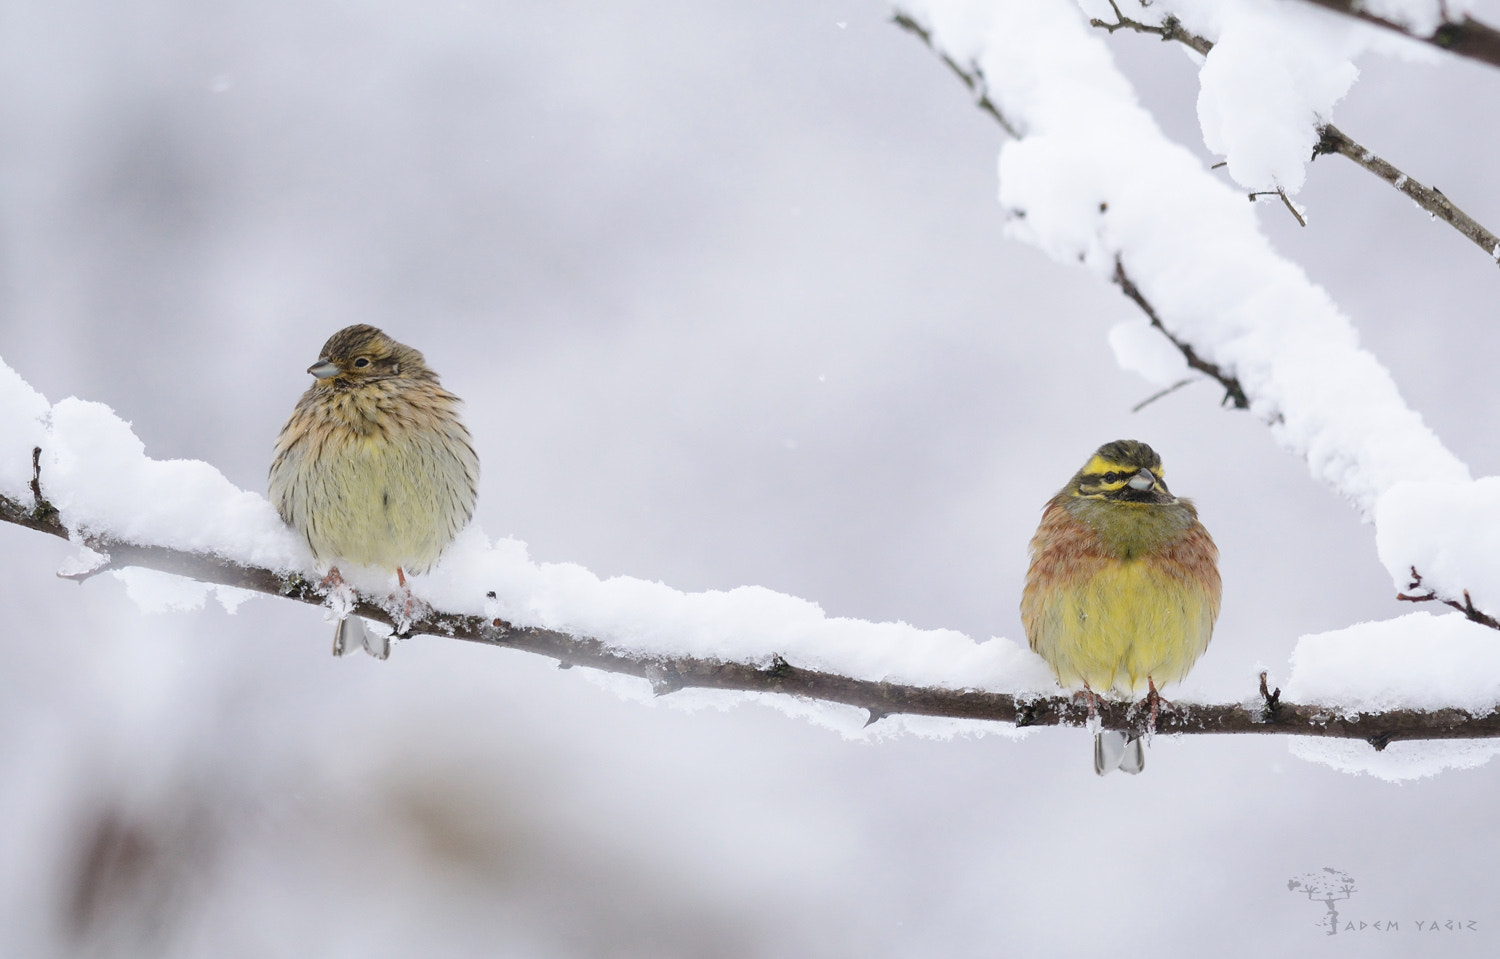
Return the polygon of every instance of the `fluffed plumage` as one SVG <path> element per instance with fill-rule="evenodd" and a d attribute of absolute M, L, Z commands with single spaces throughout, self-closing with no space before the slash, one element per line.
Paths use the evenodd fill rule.
<path fill-rule="evenodd" d="M 406 575 L 427 572 L 471 518 L 476 501 L 479 466 L 469 433 L 457 415 L 461 400 L 443 388 L 419 351 L 399 343 L 371 325 L 353 325 L 329 338 L 309 372 L 318 379 L 303 395 L 277 440 L 269 480 L 270 499 L 283 519 L 305 537 L 316 560 L 337 580 L 339 563 L 395 572 L 403 587 Z M 335 654 L 347 651 L 353 623 L 336 632 Z M 383 659 L 389 647 L 374 648 L 361 628 L 356 633 L 369 651 Z"/>
<path fill-rule="evenodd" d="M 1031 560 L 1021 602 L 1022 620 L 1031 648 L 1046 660 L 1064 687 L 1133 698 L 1184 678 L 1208 645 L 1220 605 L 1221 583 L 1217 568 L 1217 549 L 1191 502 L 1171 495 L 1165 483 L 1159 456 L 1145 443 L 1125 439 L 1104 445 L 1045 506 L 1041 523 L 1031 543 Z M 1115 768 L 1139 773 L 1145 760 L 1139 737 L 1102 733 L 1096 738 L 1095 765 L 1100 775 Z"/>

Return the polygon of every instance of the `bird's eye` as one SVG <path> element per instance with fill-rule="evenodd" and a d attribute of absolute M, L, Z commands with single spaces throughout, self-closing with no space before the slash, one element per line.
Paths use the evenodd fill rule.
<path fill-rule="evenodd" d="M 353 366 L 356 368 L 363 368 L 370 365 L 370 360 L 365 357 L 359 357 L 354 361 Z"/>
<path fill-rule="evenodd" d="M 1114 471 L 1111 471 L 1104 474 L 1102 478 L 1104 483 L 1109 484 L 1117 482 L 1120 478 L 1120 474 Z"/>

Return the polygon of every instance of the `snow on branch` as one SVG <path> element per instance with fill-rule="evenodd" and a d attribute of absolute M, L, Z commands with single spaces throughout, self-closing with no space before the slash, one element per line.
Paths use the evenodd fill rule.
<path fill-rule="evenodd" d="M 498 617 L 428 608 L 400 627 L 400 636 L 432 635 L 522 651 L 556 659 L 561 667 L 581 666 L 645 679 L 659 697 L 687 688 L 777 694 L 855 707 L 866 711 L 866 727 L 890 716 L 905 715 L 1006 723 L 1015 727 L 1082 726 L 1089 722 L 1089 710 L 1081 699 L 1042 691 L 1002 692 L 864 679 L 795 664 L 776 650 L 778 637 L 763 637 L 764 656 L 742 661 L 638 650 L 555 629 L 517 625 Z M 1271 691 L 1262 672 L 1259 697 L 1244 704 L 1165 703 L 1157 718 L 1155 732 L 1172 734 L 1261 733 L 1364 740 L 1379 750 L 1396 741 L 1500 738 L 1500 710 L 1400 708 L 1350 713 L 1328 704 L 1298 704 L 1281 700 L 1281 689 Z M 0 494 L 0 520 L 85 545 L 101 558 L 87 568 L 58 574 L 81 582 L 104 572 L 143 568 L 207 583 L 322 606 L 329 600 L 314 579 L 297 572 L 280 571 L 239 562 L 215 553 L 132 542 L 103 531 L 83 532 L 66 527 L 57 508 L 43 497 L 39 447 L 34 454 L 33 501 L 29 504 Z M 1096 715 L 1104 729 L 1144 730 L 1148 712 L 1138 704 L 1104 702 Z M 357 599 L 351 613 L 396 628 L 397 620 L 384 603 L 365 596 Z"/>
<path fill-rule="evenodd" d="M 1387 370 L 1359 342 L 1353 325 L 1306 273 L 1273 251 L 1244 201 L 1189 152 L 1166 139 L 1113 63 L 1107 47 L 1072 4 L 1012 0 L 904 0 L 895 21 L 942 55 L 1020 136 L 1001 145 L 999 193 L 1009 235 L 1117 284 L 1147 315 L 1111 329 L 1110 342 L 1121 365 L 1168 389 L 1195 368 L 1215 376 L 1233 399 L 1232 383 L 1281 444 L 1305 459 L 1314 477 L 1338 490 L 1376 527 L 1376 547 L 1398 591 L 1406 587 L 1414 566 L 1435 598 L 1489 617 L 1500 599 L 1500 566 L 1492 561 L 1500 534 L 1500 477 L 1477 480 L 1404 402 Z M 1323 57 L 1316 45 L 1289 52 L 1278 49 L 1278 22 L 1252 24 L 1260 40 L 1227 60 L 1238 73 L 1215 80 L 1220 101 L 1251 103 L 1261 74 L 1287 72 L 1254 63 L 1255 55 Z M 1247 125 L 1277 140 L 1277 151 L 1298 142 L 1306 113 L 1299 109 Z M 1144 31 L 1207 49 L 1203 36 L 1167 20 Z M 1278 16 L 1285 6 L 1235 6 L 1243 16 Z M 1344 76 L 1341 65 L 1323 63 L 1323 78 Z M 1253 158 L 1248 167 L 1276 168 L 1279 159 Z M 1118 28 L 1136 28 L 1114 5 Z M 1188 0 L 1162 0 L 1153 6 L 1184 5 Z M 1308 162 L 1312 140 L 1296 162 Z"/>
<path fill-rule="evenodd" d="M 897 21 L 957 65 L 1021 136 L 1001 146 L 999 200 L 1009 215 L 1007 232 L 1066 263 L 1079 263 L 1112 283 L 1123 270 L 1137 294 L 1152 307 L 1140 326 L 1163 331 L 1240 386 L 1251 410 L 1271 425 L 1279 440 L 1307 459 L 1314 474 L 1348 497 L 1367 518 L 1382 493 L 1400 480 L 1468 480 L 1467 468 L 1451 454 L 1403 401 L 1388 372 L 1359 342 L 1350 322 L 1302 270 L 1273 251 L 1242 197 L 1210 174 L 1195 156 L 1165 138 L 1080 16 L 1067 5 L 1010 0 L 996 4 L 967 4 L 960 0 L 926 0 L 904 4 Z M 1189 365 L 1185 355 L 1176 368 L 1161 367 L 1160 386 L 1176 382 Z M 1141 370 L 1154 358 L 1137 356 L 1115 344 L 1125 366 Z"/>
<path fill-rule="evenodd" d="M 1457 55 L 1500 67 L 1500 30 L 1466 16 L 1451 21 L 1439 3 L 1442 20 L 1434 24 L 1406 23 L 1379 15 L 1371 10 L 1372 5 L 1364 0 L 1303 0 L 1309 3 L 1397 33 Z"/>
<path fill-rule="evenodd" d="M 1500 267 L 1500 238 L 1465 213 L 1436 188 L 1424 185 L 1355 140 L 1331 123 L 1316 124 L 1318 139 L 1312 151 L 1311 159 L 1327 155 L 1341 155 L 1390 184 L 1422 209 L 1451 226 L 1477 246 L 1491 261 Z M 1112 34 L 1121 29 L 1158 36 L 1164 41 L 1177 41 L 1205 58 L 1214 47 L 1213 42 L 1185 28 L 1176 16 L 1167 14 L 1158 25 L 1146 23 L 1124 16 L 1115 0 L 1109 0 L 1115 17 L 1113 22 L 1090 18 L 1090 25 Z M 1302 226 L 1307 225 L 1282 189 L 1262 193 L 1279 195 Z M 1259 194 L 1251 192 L 1252 200 Z"/>
<path fill-rule="evenodd" d="M 52 405 L 0 361 L 0 520 L 77 544 L 80 552 L 58 575 L 81 582 L 105 574 L 117 577 L 142 609 L 192 608 L 213 593 L 231 610 L 255 593 L 340 609 L 406 636 L 433 635 L 548 656 L 560 663 L 645 679 L 657 696 L 691 689 L 770 695 L 764 701 L 854 736 L 989 731 L 1015 736 L 1030 726 L 1082 726 L 1090 721 L 1085 703 L 1061 693 L 1041 658 L 1004 637 L 979 642 L 954 631 L 828 617 L 814 604 L 757 587 L 689 594 L 625 576 L 604 580 L 573 564 L 535 564 L 515 540 L 490 541 L 472 526 L 461 535 L 436 569 L 411 581 L 413 605 L 392 593 L 393 580 L 383 574 L 342 571 L 358 592 L 330 601 L 305 544 L 260 494 L 238 489 L 206 462 L 150 459 L 132 429 L 107 407 L 71 398 Z M 1301 640 L 1283 699 L 1278 689 L 1232 704 L 1199 704 L 1184 696 L 1161 711 L 1155 730 L 1165 733 L 1277 733 L 1302 737 L 1301 756 L 1398 779 L 1473 761 L 1481 741 L 1500 740 L 1500 692 L 1485 677 L 1500 674 L 1500 643 L 1461 616 L 1415 615 Z M 1138 705 L 1106 702 L 1096 718 L 1107 729 L 1142 729 L 1149 717 Z M 1393 751 L 1346 754 L 1348 740 L 1402 745 Z M 1400 645 L 1414 636 L 1427 643 L 1416 660 L 1401 656 Z M 1454 661 L 1462 661 L 1468 682 L 1454 682 Z M 323 629 L 309 629 L 309 641 L 322 641 Z M 1333 743 L 1319 754 L 1310 741 Z M 1476 661 L 1476 630 L 1485 636 Z"/>
<path fill-rule="evenodd" d="M 1180 340 L 1164 327 L 1156 312 L 1127 274 L 1122 261 L 1117 259 L 1113 283 L 1146 314 L 1152 327 L 1164 335 L 1182 355 L 1189 367 L 1203 373 L 1218 382 L 1226 390 L 1222 405 L 1231 405 L 1236 409 L 1249 409 L 1249 402 L 1239 381 L 1215 364 L 1203 360 L 1189 343 Z"/>

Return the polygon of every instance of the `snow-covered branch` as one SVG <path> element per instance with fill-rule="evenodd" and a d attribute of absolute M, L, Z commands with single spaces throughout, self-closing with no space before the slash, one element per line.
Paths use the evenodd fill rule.
<path fill-rule="evenodd" d="M 1185 149 L 1167 140 L 1114 63 L 1100 35 L 1071 4 L 1007 0 L 977 5 L 960 0 L 906 0 L 896 20 L 938 52 L 1018 135 L 1000 148 L 1000 199 L 1010 235 L 1116 283 L 1147 313 L 1141 321 L 1115 326 L 1109 337 L 1119 363 L 1163 388 L 1180 382 L 1200 360 L 1240 386 L 1249 406 L 1286 448 L 1305 458 L 1313 475 L 1345 496 L 1376 529 L 1376 546 L 1397 590 L 1407 587 L 1411 567 L 1421 569 L 1434 596 L 1490 616 L 1500 592 L 1500 573 L 1489 558 L 1490 530 L 1500 529 L 1500 511 L 1492 505 L 1500 478 L 1476 480 L 1403 400 L 1387 370 L 1359 344 L 1356 330 L 1323 289 L 1272 248 L 1242 199 Z M 1340 96 L 1357 71 L 1333 50 L 1364 49 L 1365 37 L 1342 37 L 1326 50 L 1317 29 L 1288 34 L 1280 17 L 1297 7 L 1233 4 L 1238 32 L 1221 36 L 1204 68 L 1201 101 L 1213 104 L 1204 134 L 1240 183 L 1263 178 L 1289 193 L 1300 184 L 1321 134 L 1309 119 Z M 1163 0 L 1164 16 L 1183 15 L 1159 34 L 1198 47 L 1207 43 L 1187 14 L 1208 20 L 1229 7 Z M 1308 70 L 1322 78 L 1316 103 L 1299 88 L 1264 98 L 1263 87 Z"/>
<path fill-rule="evenodd" d="M 1432 45 L 1451 53 L 1495 66 L 1500 67 L 1500 31 L 1466 15 L 1456 20 L 1448 19 L 1440 4 L 1435 5 L 1442 18 L 1439 22 L 1431 23 L 1404 22 L 1377 14 L 1366 0 L 1303 0 L 1308 3 L 1390 30 L 1414 40 Z"/>
<path fill-rule="evenodd" d="M 1425 185 L 1376 154 L 1331 123 L 1321 123 L 1316 127 L 1319 137 L 1311 156 L 1341 155 L 1390 184 L 1422 209 L 1451 226 L 1472 242 L 1493 262 L 1500 267 L 1500 237 L 1487 229 L 1454 204 L 1438 189 Z M 1205 58 L 1214 47 L 1213 42 L 1185 28 L 1177 18 L 1169 14 L 1157 25 L 1125 17 L 1114 0 L 1109 1 L 1115 17 L 1113 22 L 1090 18 L 1090 25 L 1113 33 L 1121 29 L 1158 36 L 1165 41 L 1177 41 Z M 955 67 L 968 85 L 983 89 L 983 77 L 968 77 Z M 1303 225 L 1302 217 L 1280 189 L 1266 192 L 1279 195 Z M 909 20 L 901 25 L 911 30 L 914 26 Z"/>
<path fill-rule="evenodd" d="M 1152 327 L 1164 335 L 1181 354 L 1189 367 L 1202 373 L 1217 381 L 1225 390 L 1223 405 L 1231 405 L 1236 409 L 1249 409 L 1249 401 L 1239 380 L 1216 365 L 1201 358 L 1190 343 L 1181 340 L 1165 328 L 1155 310 L 1126 272 L 1122 261 L 1117 260 L 1113 283 L 1147 315 Z"/>
<path fill-rule="evenodd" d="M 1090 722 L 1088 709 L 1081 699 L 1066 696 L 924 686 L 864 679 L 797 665 L 774 651 L 753 662 L 635 651 L 559 630 L 518 626 L 497 617 L 428 609 L 400 629 L 403 636 L 432 635 L 523 651 L 556 659 L 562 668 L 580 666 L 645 679 L 658 696 L 689 688 L 779 694 L 855 707 L 867 711 L 867 725 L 898 714 L 1007 723 L 1018 727 L 1081 726 Z M 1269 692 L 1262 673 L 1260 700 L 1235 704 L 1165 704 L 1157 717 L 1156 732 L 1173 734 L 1258 733 L 1368 740 L 1377 750 L 1399 740 L 1500 738 L 1500 712 L 1476 713 L 1460 708 L 1402 709 L 1347 714 L 1329 705 L 1282 702 L 1279 689 Z M 102 559 L 96 565 L 62 576 L 81 581 L 107 571 L 141 568 L 314 605 L 326 604 L 326 593 L 305 575 L 243 564 L 211 553 L 136 543 L 96 532 L 80 538 Z M 73 541 L 80 537 L 60 522 L 58 510 L 39 495 L 29 505 L 0 494 L 0 520 Z M 1143 730 L 1147 719 L 1144 707 L 1107 701 L 1098 707 L 1097 720 L 1106 729 Z M 360 596 L 351 613 L 395 628 L 397 621 L 383 602 Z M 764 648 L 777 649 L 776 637 L 765 637 Z"/>

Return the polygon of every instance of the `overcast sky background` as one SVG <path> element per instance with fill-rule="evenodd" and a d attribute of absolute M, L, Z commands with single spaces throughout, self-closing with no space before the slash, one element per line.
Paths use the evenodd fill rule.
<path fill-rule="evenodd" d="M 1001 134 L 939 60 L 869 0 L 726 4 L 153 2 L 0 3 L 0 357 L 48 397 L 101 400 L 131 421 L 153 457 L 206 459 L 242 487 L 263 491 L 271 447 L 328 333 L 366 321 L 419 348 L 466 405 L 483 466 L 477 523 L 528 542 L 533 556 L 697 590 L 755 584 L 815 600 L 830 614 L 1016 638 L 1025 549 L 1043 503 L 1101 442 L 1130 436 L 1153 444 L 1220 544 L 1226 597 L 1214 641 L 1185 688 L 1213 701 L 1250 698 L 1260 668 L 1282 677 L 1298 635 L 1406 613 L 1376 559 L 1369 527 L 1205 382 L 1131 413 L 1153 388 L 1114 366 L 1105 333 L 1136 309 L 1113 288 L 1003 237 L 994 170 Z M 859 743 L 758 705 L 687 711 L 536 657 L 426 637 L 399 644 L 389 662 L 328 657 L 329 628 L 316 610 L 260 598 L 238 610 L 145 616 L 109 576 L 78 586 L 52 576 L 68 546 L 8 525 L 0 530 L 0 849 L 0 951 L 8 955 L 957 956 L 1088 950 L 1401 956 L 1434 941 L 1414 920 L 1477 920 L 1478 932 L 1441 934 L 1446 955 L 1493 955 L 1500 931 L 1493 895 L 1495 764 L 1399 786 L 1295 760 L 1280 737 L 1158 738 L 1143 776 L 1094 778 L 1085 731 Z M 1414 406 L 1478 476 L 1500 472 L 1494 368 L 1500 271 L 1472 246 L 1351 163 L 1332 156 L 1312 165 L 1304 230 L 1277 204 L 1262 205 L 1264 227 L 1347 311 Z M 1343 130 L 1497 229 L 1500 70 L 1373 60 L 1334 119 Z M 1108 42 L 1169 134 L 1198 150 L 1195 67 L 1174 47 L 1123 33 Z M 1401 922 L 1400 932 L 1322 936 L 1323 907 L 1287 890 L 1288 879 L 1328 865 L 1357 879 L 1347 918 Z"/>

